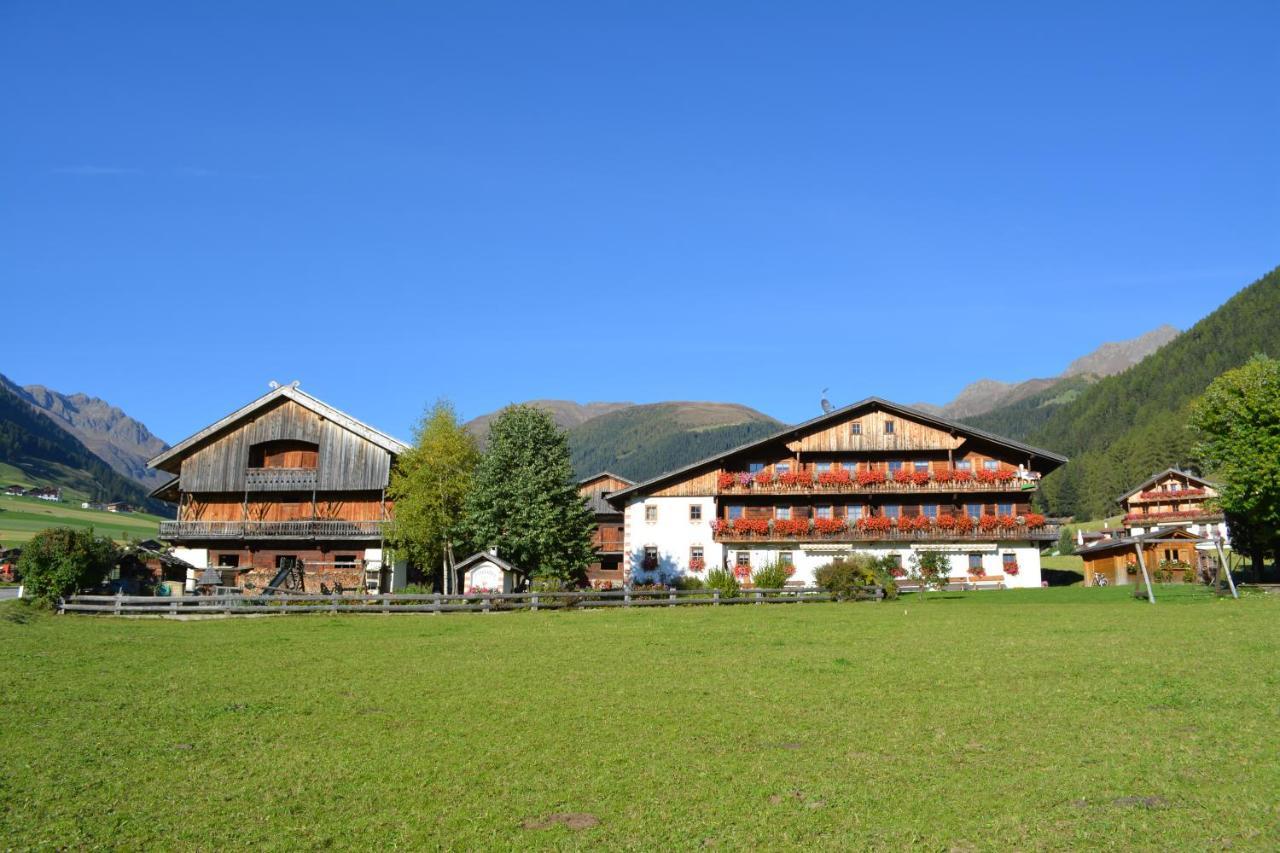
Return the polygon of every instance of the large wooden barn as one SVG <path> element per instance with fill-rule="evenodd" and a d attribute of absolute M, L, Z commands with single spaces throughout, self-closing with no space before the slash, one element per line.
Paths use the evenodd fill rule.
<path fill-rule="evenodd" d="M 222 585 L 260 591 L 275 589 L 394 591 L 405 584 L 405 565 L 384 558 L 383 529 L 394 509 L 385 495 L 393 462 L 407 445 L 306 394 L 294 384 L 277 388 L 188 438 L 151 460 L 149 465 L 174 477 L 152 494 L 177 505 L 177 520 L 162 522 L 160 536 L 175 546 L 174 555 L 197 567 L 217 571 Z"/>

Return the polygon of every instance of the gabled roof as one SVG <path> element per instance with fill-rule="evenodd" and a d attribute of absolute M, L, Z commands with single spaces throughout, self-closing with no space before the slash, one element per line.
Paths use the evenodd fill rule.
<path fill-rule="evenodd" d="M 1144 490 L 1166 476 L 1173 475 L 1181 476 L 1216 490 L 1221 489 L 1218 485 L 1194 474 L 1176 468 L 1170 467 L 1152 476 L 1137 486 L 1117 498 L 1117 502 L 1123 502 L 1133 495 Z"/>
<path fill-rule="evenodd" d="M 633 480 L 613 473 L 609 471 L 605 470 L 579 480 L 577 485 L 581 486 L 602 478 L 609 477 L 631 485 L 636 484 Z"/>
<path fill-rule="evenodd" d="M 454 564 L 454 571 L 463 571 L 480 562 L 487 561 L 492 563 L 507 571 L 522 575 L 528 575 L 527 571 L 512 564 L 489 552 L 483 551 L 472 555 Z"/>
<path fill-rule="evenodd" d="M 185 455 L 188 451 L 232 425 L 281 398 L 287 398 L 354 433 L 393 454 L 400 454 L 409 450 L 408 445 L 372 427 L 302 391 L 295 383 L 278 387 L 149 460 L 148 467 L 155 468 L 167 461 Z"/>
<path fill-rule="evenodd" d="M 813 428 L 848 416 L 860 409 L 876 407 L 930 425 L 976 437 L 1022 451 L 1051 463 L 1055 467 L 1068 461 L 1067 457 L 1047 450 L 1028 445 L 940 416 L 878 397 L 872 396 L 793 426 L 786 427 L 768 436 L 743 444 L 611 494 L 608 499 L 617 507 L 617 502 L 635 493 L 645 491 L 661 483 L 691 472 L 725 458 L 780 439 L 796 437 Z"/>

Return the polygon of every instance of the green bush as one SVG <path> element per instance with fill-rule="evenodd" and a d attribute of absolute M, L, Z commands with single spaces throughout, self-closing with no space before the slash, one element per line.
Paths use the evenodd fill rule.
<path fill-rule="evenodd" d="M 737 578 L 730 572 L 724 569 L 715 569 L 708 572 L 705 586 L 709 589 L 718 590 L 722 598 L 730 598 L 739 596 L 741 588 Z"/>
<path fill-rule="evenodd" d="M 562 592 L 570 590 L 571 585 L 561 578 L 548 576 L 534 578 L 530 584 L 529 591 L 541 593 L 544 592 Z"/>
<path fill-rule="evenodd" d="M 676 578 L 675 585 L 676 589 L 681 590 L 699 590 L 707 588 L 707 583 L 703 579 L 696 575 L 682 575 Z"/>
<path fill-rule="evenodd" d="M 775 560 L 771 560 L 752 572 L 751 579 L 754 586 L 761 589 L 782 589 L 791 575 L 794 574 L 794 567 L 790 565 L 784 565 Z"/>
<path fill-rule="evenodd" d="M 26 594 L 38 601 L 48 604 L 82 589 L 101 584 L 118 562 L 121 552 L 109 538 L 95 536 L 92 529 L 51 528 L 38 532 L 24 548 L 18 564 L 25 586 Z"/>
<path fill-rule="evenodd" d="M 815 579 L 818 586 L 831 593 L 838 599 L 844 600 L 863 597 L 866 587 L 875 586 L 884 587 L 886 598 L 894 598 L 897 594 L 897 587 L 889 568 L 889 560 L 874 558 L 867 555 L 856 554 L 849 557 L 835 560 L 818 568 L 815 573 Z"/>

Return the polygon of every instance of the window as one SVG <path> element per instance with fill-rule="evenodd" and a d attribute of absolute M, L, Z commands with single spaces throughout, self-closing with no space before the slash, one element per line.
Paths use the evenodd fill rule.
<path fill-rule="evenodd" d="M 222 568 L 238 568 L 240 558 L 238 554 L 221 554 L 218 557 L 217 567 Z"/>
<path fill-rule="evenodd" d="M 902 570 L 902 557 L 898 554 L 889 554 L 884 558 L 888 563 L 891 569 Z"/>
<path fill-rule="evenodd" d="M 861 426 L 861 422 L 854 422 L 850 424 L 850 436 L 860 436 L 862 433 Z"/>
<path fill-rule="evenodd" d="M 775 464 L 775 472 L 780 475 L 783 474 L 790 473 L 791 469 L 791 462 L 780 462 Z"/>
<path fill-rule="evenodd" d="M 778 560 L 780 566 L 794 566 L 793 556 L 792 552 L 780 552 Z"/>
<path fill-rule="evenodd" d="M 819 474 L 830 472 L 832 466 L 832 462 L 818 462 L 815 466 L 816 472 Z"/>
<path fill-rule="evenodd" d="M 336 555 L 334 558 L 334 564 L 336 568 L 355 568 L 357 561 L 357 557 L 354 555 L 347 554 L 345 555 Z"/>
<path fill-rule="evenodd" d="M 972 463 L 968 460 L 960 460 L 955 463 L 955 469 L 961 471 L 970 471 L 972 468 Z"/>
<path fill-rule="evenodd" d="M 1009 503 L 1002 503 L 997 505 L 997 514 L 1003 516 L 1009 516 L 1013 515 L 1013 505 Z"/>
<path fill-rule="evenodd" d="M 697 522 L 702 520 L 702 504 L 694 503 L 689 505 L 688 515 L 691 522 Z"/>
<path fill-rule="evenodd" d="M 894 434 L 895 424 L 893 420 L 886 420 L 884 423 L 884 432 L 886 435 L 890 434 Z"/>
<path fill-rule="evenodd" d="M 853 472 L 856 470 L 857 464 L 856 460 L 842 460 L 840 464 L 846 471 Z"/>
<path fill-rule="evenodd" d="M 829 505 L 825 505 L 816 507 L 816 518 L 821 519 L 829 519 L 833 518 L 833 507 Z"/>
<path fill-rule="evenodd" d="M 982 514 L 983 509 L 983 505 L 979 504 L 966 504 L 965 509 L 966 513 L 970 518 L 975 519 L 979 518 Z"/>
<path fill-rule="evenodd" d="M 983 469 L 989 471 L 995 471 L 999 469 L 999 465 L 998 461 L 994 460 L 983 460 Z"/>
<path fill-rule="evenodd" d="M 860 505 L 848 505 L 846 508 L 846 518 L 851 521 L 859 519 L 863 517 L 864 506 Z"/>
<path fill-rule="evenodd" d="M 729 519 L 738 519 L 743 517 L 744 513 L 744 507 L 741 505 L 729 505 L 727 509 Z"/>
<path fill-rule="evenodd" d="M 781 505 L 776 507 L 775 508 L 775 519 L 782 520 L 788 520 L 792 518 L 791 506 Z"/>
<path fill-rule="evenodd" d="M 931 519 L 936 519 L 938 515 L 938 505 L 924 505 L 922 508 L 924 516 Z"/>
<path fill-rule="evenodd" d="M 883 508 L 883 516 L 889 518 L 899 518 L 901 514 L 901 507 L 897 505 L 885 505 Z"/>
<path fill-rule="evenodd" d="M 1164 560 L 1171 562 L 1179 558 L 1176 551 L 1170 548 L 1166 548 L 1164 551 Z"/>
<path fill-rule="evenodd" d="M 1012 553 L 1004 553 L 1002 556 L 1002 563 L 1005 570 L 1007 572 L 1017 566 L 1017 561 L 1016 554 Z"/>
<path fill-rule="evenodd" d="M 930 463 L 926 460 L 917 460 L 913 462 L 914 470 L 917 472 L 928 472 Z"/>
<path fill-rule="evenodd" d="M 970 574 L 978 575 L 982 575 L 982 554 L 972 553 L 968 555 L 968 566 Z"/>
<path fill-rule="evenodd" d="M 647 571 L 651 571 L 658 568 L 658 548 L 655 546 L 644 546 L 642 569 Z"/>
<path fill-rule="evenodd" d="M 296 555 L 278 555 L 275 559 L 275 567 L 279 569 L 296 566 L 299 561 Z"/>
<path fill-rule="evenodd" d="M 702 546 L 691 546 L 689 554 L 691 563 L 693 561 L 702 561 L 704 558 L 704 550 Z"/>
<path fill-rule="evenodd" d="M 888 461 L 888 471 L 891 476 L 895 473 L 902 468 L 903 464 L 901 461 Z"/>
<path fill-rule="evenodd" d="M 658 507 L 654 505 L 647 505 L 644 510 L 645 516 L 645 521 L 651 523 L 656 522 L 658 517 Z"/>
<path fill-rule="evenodd" d="M 752 462 L 748 464 L 748 469 L 749 473 L 754 474 L 759 472 L 764 469 L 764 464 L 760 462 Z"/>
<path fill-rule="evenodd" d="M 750 566 L 750 551 L 738 551 L 736 554 L 736 566 Z"/>

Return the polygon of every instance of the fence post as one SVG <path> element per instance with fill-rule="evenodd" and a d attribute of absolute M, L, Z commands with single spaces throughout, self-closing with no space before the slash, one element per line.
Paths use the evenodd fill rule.
<path fill-rule="evenodd" d="M 483 595 L 482 610 L 483 612 L 488 613 L 491 611 L 491 604 L 492 596 L 488 594 Z"/>
<path fill-rule="evenodd" d="M 441 593 L 437 591 L 433 593 L 433 605 L 434 609 L 432 612 L 433 615 L 439 615 L 441 612 Z"/>
<path fill-rule="evenodd" d="M 673 590 L 669 592 L 669 606 L 676 606 L 676 592 Z"/>
<path fill-rule="evenodd" d="M 389 603 L 385 594 L 381 596 L 381 610 L 382 614 L 386 615 L 390 613 Z"/>
<path fill-rule="evenodd" d="M 172 596 L 169 605 L 169 611 L 171 616 L 176 616 L 178 611 L 178 607 L 177 596 Z"/>
<path fill-rule="evenodd" d="M 532 596 L 531 601 L 531 610 L 534 612 L 538 611 L 539 607 L 539 602 L 538 595 L 535 591 Z"/>
<path fill-rule="evenodd" d="M 761 590 L 757 589 L 754 592 L 754 596 L 755 600 L 754 604 L 758 605 L 762 603 L 761 599 L 763 594 Z"/>
<path fill-rule="evenodd" d="M 713 591 L 713 606 L 718 606 L 720 603 L 720 589 L 716 587 Z"/>
<path fill-rule="evenodd" d="M 122 610 L 122 591 L 118 589 L 116 595 L 116 599 L 114 603 L 114 608 L 113 615 L 121 616 Z"/>
<path fill-rule="evenodd" d="M 332 602 L 331 603 L 331 613 L 336 614 L 337 612 L 337 603 L 338 597 L 337 593 L 331 593 Z"/>
<path fill-rule="evenodd" d="M 624 607 L 631 607 L 631 590 L 630 586 L 626 586 L 628 587 L 624 587 Z"/>

